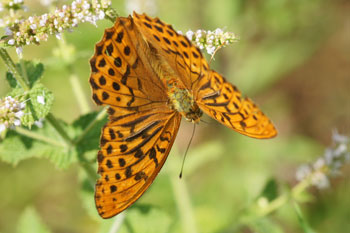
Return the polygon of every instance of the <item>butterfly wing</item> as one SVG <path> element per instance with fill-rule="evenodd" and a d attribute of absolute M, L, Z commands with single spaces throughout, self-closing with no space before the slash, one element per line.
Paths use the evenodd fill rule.
<path fill-rule="evenodd" d="M 112 28 L 107 29 L 102 40 L 96 44 L 95 53 L 90 62 L 92 72 L 90 79 L 94 101 L 99 105 L 109 105 L 109 121 L 102 130 L 100 144 L 101 149 L 98 153 L 98 172 L 101 176 L 96 184 L 95 201 L 98 212 L 104 218 L 112 217 L 127 208 L 139 198 L 151 184 L 165 162 L 175 138 L 180 124 L 181 115 L 167 107 L 167 97 L 166 92 L 160 81 L 156 79 L 144 60 L 146 56 L 141 56 L 137 53 L 145 45 L 134 26 L 132 19 L 119 17 Z"/>
<path fill-rule="evenodd" d="M 201 79 L 198 86 L 196 98 L 196 102 L 201 109 L 207 114 L 226 126 L 242 134 L 255 138 L 270 138 L 276 136 L 277 132 L 274 126 L 266 115 L 248 98 L 243 98 L 240 91 L 233 85 L 225 80 L 226 79 L 214 71 L 209 72 L 209 79 Z"/>
<path fill-rule="evenodd" d="M 153 45 L 161 56 L 166 60 L 171 67 L 177 74 L 177 76 L 188 90 L 193 90 L 196 83 L 199 79 L 200 76 L 207 73 L 209 69 L 208 65 L 200 50 L 191 43 L 188 38 L 180 34 L 173 29 L 172 26 L 163 22 L 158 18 L 152 18 L 144 14 L 140 15 L 134 12 L 134 21 L 139 30 L 149 43 Z"/>

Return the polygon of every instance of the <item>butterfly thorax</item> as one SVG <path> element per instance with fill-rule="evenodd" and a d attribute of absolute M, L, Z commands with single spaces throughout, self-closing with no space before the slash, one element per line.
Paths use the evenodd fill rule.
<path fill-rule="evenodd" d="M 202 114 L 202 112 L 198 106 L 195 102 L 193 96 L 187 89 L 182 87 L 174 80 L 170 80 L 168 83 L 168 91 L 169 103 L 170 107 L 174 109 L 184 116 L 185 119 L 190 122 L 194 123 L 198 123 Z"/>
<path fill-rule="evenodd" d="M 175 110 L 184 116 L 187 121 L 195 123 L 198 123 L 203 113 L 195 102 L 193 95 L 188 89 L 187 90 L 178 75 L 172 68 L 169 64 L 167 60 L 166 61 L 150 43 L 149 45 L 149 55 L 153 59 L 149 59 L 151 67 L 155 73 L 161 80 L 167 90 L 166 91 L 169 99 L 168 104 L 170 108 Z"/>

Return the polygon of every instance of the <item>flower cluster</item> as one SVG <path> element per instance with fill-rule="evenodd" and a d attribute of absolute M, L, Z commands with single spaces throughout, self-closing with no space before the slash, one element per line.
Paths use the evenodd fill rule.
<path fill-rule="evenodd" d="M 93 0 L 89 1 L 85 0 L 76 0 L 70 5 L 64 5 L 61 9 L 57 9 L 52 13 L 46 14 L 39 16 L 32 16 L 25 20 L 22 20 L 10 26 L 7 30 L 7 35 L 6 39 L 7 45 L 11 46 L 20 47 L 24 45 L 34 44 L 38 44 L 42 41 L 46 41 L 50 35 L 55 35 L 58 37 L 63 30 L 71 29 L 80 23 L 85 22 L 89 22 L 95 25 L 97 20 L 104 19 L 106 12 L 110 9 L 111 1 L 109 0 Z"/>
<path fill-rule="evenodd" d="M 0 133 L 6 129 L 14 125 L 15 126 L 19 126 L 21 123 L 21 118 L 24 114 L 25 104 L 25 102 L 21 102 L 16 98 L 10 97 L 12 96 L 8 96 L 0 100 Z"/>
<path fill-rule="evenodd" d="M 190 30 L 186 32 L 186 37 L 187 35 L 188 39 L 195 43 L 195 45 L 199 47 L 201 49 L 206 49 L 207 53 L 211 55 L 212 55 L 220 48 L 221 48 L 238 41 L 239 40 L 237 36 L 233 33 L 231 32 L 225 32 L 221 29 L 219 28 L 213 31 L 198 30 L 194 32 Z"/>
<path fill-rule="evenodd" d="M 333 135 L 333 139 L 335 146 L 331 148 L 326 149 L 323 156 L 319 158 L 312 164 L 305 164 L 300 166 L 296 173 L 296 178 L 300 181 L 305 179 L 309 179 L 312 185 L 314 185 L 320 189 L 329 187 L 329 177 L 334 177 L 339 175 L 341 167 L 346 163 L 350 161 L 350 150 L 349 146 L 350 138 L 343 135 L 341 135 L 334 131 Z"/>

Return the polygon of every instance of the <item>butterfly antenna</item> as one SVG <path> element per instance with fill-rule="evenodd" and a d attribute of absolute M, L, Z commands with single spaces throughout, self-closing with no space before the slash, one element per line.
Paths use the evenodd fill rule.
<path fill-rule="evenodd" d="M 185 161 L 187 154 L 188 151 L 191 144 L 192 140 L 194 136 L 196 125 L 195 123 L 194 125 L 191 137 L 186 149 L 183 159 L 181 169 L 179 176 L 180 180 L 182 178 L 183 170 Z"/>

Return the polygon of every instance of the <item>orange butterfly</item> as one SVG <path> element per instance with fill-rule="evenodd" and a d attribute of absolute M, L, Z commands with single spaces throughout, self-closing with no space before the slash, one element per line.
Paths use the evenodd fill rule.
<path fill-rule="evenodd" d="M 119 17 L 112 28 L 106 29 L 103 38 L 95 47 L 95 53 L 90 62 L 92 71 L 90 81 L 93 93 L 93 100 L 99 105 L 109 105 L 109 121 L 102 130 L 100 145 L 101 149 L 98 153 L 98 172 L 101 176 L 96 184 L 95 197 L 96 206 L 99 213 L 103 218 L 109 218 L 119 213 L 130 206 L 146 191 L 161 169 L 170 151 L 176 136 L 182 116 L 188 121 L 198 123 L 203 112 L 230 128 L 242 134 L 256 138 L 270 138 L 276 135 L 277 131 L 271 122 L 250 99 L 242 97 L 238 89 L 233 85 L 229 83 L 218 73 L 210 69 L 207 62 L 198 48 L 193 45 L 186 37 L 177 33 L 172 27 L 156 18 L 152 18 L 134 13 L 132 17 Z"/>

